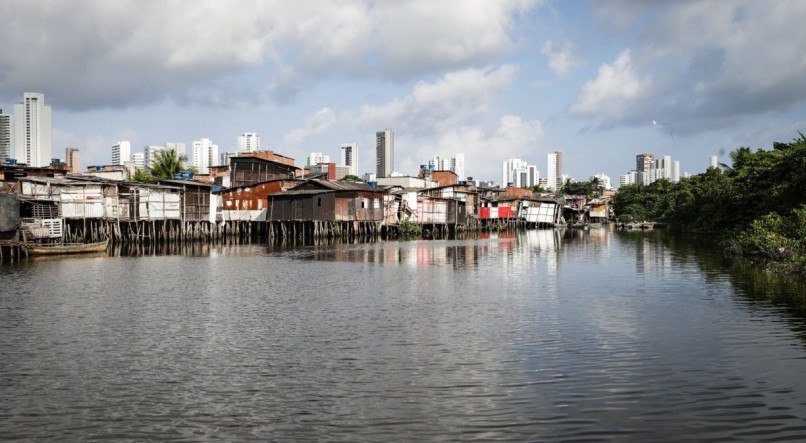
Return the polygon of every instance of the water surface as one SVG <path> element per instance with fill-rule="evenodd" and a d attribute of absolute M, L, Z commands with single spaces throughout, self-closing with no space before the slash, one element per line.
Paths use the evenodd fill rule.
<path fill-rule="evenodd" d="M 73 258 L 0 266 L 0 439 L 343 440 L 355 441 L 476 440 L 802 440 L 806 434 L 806 353 L 802 286 L 725 262 L 710 251 L 661 233 L 618 233 L 604 229 L 587 232 L 546 230 L 465 240 L 390 242 L 275 248 L 256 246 L 197 248 L 185 254 Z"/>

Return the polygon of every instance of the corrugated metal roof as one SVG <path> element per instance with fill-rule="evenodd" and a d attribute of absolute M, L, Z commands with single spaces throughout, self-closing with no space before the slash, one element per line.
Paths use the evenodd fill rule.
<path fill-rule="evenodd" d="M 166 179 L 162 179 L 157 181 L 157 183 L 165 183 L 179 185 L 190 185 L 192 186 L 213 187 L 217 185 L 211 183 L 203 182 L 192 180 L 184 180 Z"/>
<path fill-rule="evenodd" d="M 328 189 L 346 191 L 358 191 L 381 192 L 378 188 L 361 183 L 359 183 L 348 181 L 332 181 L 315 179 L 310 180 L 310 182 L 316 183 Z"/>
<path fill-rule="evenodd" d="M 287 196 L 304 195 L 313 195 L 325 193 L 329 193 L 336 192 L 336 190 L 322 189 L 318 189 L 316 190 L 299 190 L 295 191 L 293 190 L 268 194 L 270 198 L 271 197 L 282 196 L 289 195 Z"/>

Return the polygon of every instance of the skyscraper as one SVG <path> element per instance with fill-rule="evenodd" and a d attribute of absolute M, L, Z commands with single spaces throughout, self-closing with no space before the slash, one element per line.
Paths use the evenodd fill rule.
<path fill-rule="evenodd" d="M 22 163 L 37 167 L 49 166 L 52 158 L 51 143 L 51 108 L 45 104 L 44 94 L 39 93 L 25 92 L 22 102 L 14 105 L 14 133 L 13 137 L 14 147 L 13 157 Z"/>
<path fill-rule="evenodd" d="M 12 152 L 12 120 L 10 114 L 3 114 L 2 108 L 0 110 L 0 164 L 6 164 L 7 159 L 11 158 Z"/>
<path fill-rule="evenodd" d="M 550 190 L 558 191 L 562 186 L 563 164 L 562 151 L 558 150 L 547 155 L 547 168 L 546 173 L 548 186 Z"/>
<path fill-rule="evenodd" d="M 139 170 L 144 169 L 145 165 L 145 156 L 143 152 L 137 152 L 131 154 L 130 162 L 132 166 L 135 170 Z"/>
<path fill-rule="evenodd" d="M 349 174 L 352 175 L 357 176 L 358 154 L 358 147 L 356 142 L 351 142 L 347 143 L 343 143 L 341 146 L 341 165 L 348 166 L 349 168 Z"/>
<path fill-rule="evenodd" d="M 672 171 L 672 176 L 671 181 L 674 183 L 678 183 L 680 180 L 680 162 L 678 161 L 674 161 Z"/>
<path fill-rule="evenodd" d="M 131 156 L 131 150 L 129 141 L 124 140 L 118 142 L 111 147 L 111 158 L 112 156 L 111 163 L 113 165 L 124 165 L 125 162 L 130 160 Z"/>
<path fill-rule="evenodd" d="M 79 173 L 81 168 L 79 150 L 77 149 L 68 147 L 65 151 L 65 158 L 68 169 L 71 173 Z"/>
<path fill-rule="evenodd" d="M 203 138 L 193 142 L 193 160 L 192 164 L 197 170 L 199 174 L 209 174 L 209 166 L 214 166 L 219 160 L 218 145 L 212 143 L 211 139 Z"/>
<path fill-rule="evenodd" d="M 465 169 L 465 153 L 457 153 L 451 160 L 451 165 L 450 169 L 455 172 L 459 181 L 463 181 L 466 180 Z"/>
<path fill-rule="evenodd" d="M 323 163 L 329 163 L 330 159 L 328 155 L 324 155 L 323 153 L 319 152 L 310 152 L 306 160 L 306 166 L 314 166 Z"/>
<path fill-rule="evenodd" d="M 517 187 L 521 187 L 521 173 L 526 171 L 527 163 L 519 159 L 510 159 L 502 163 L 502 178 L 501 187 L 506 187 L 510 185 Z"/>
<path fill-rule="evenodd" d="M 636 161 L 637 183 L 647 185 L 653 181 L 654 181 L 654 154 L 644 153 L 636 155 Z"/>
<path fill-rule="evenodd" d="M 376 132 L 376 172 L 377 178 L 387 177 L 390 176 L 394 169 L 394 136 L 391 128 L 387 128 L 383 131 Z"/>
<path fill-rule="evenodd" d="M 718 166 L 718 157 L 715 155 L 711 155 L 709 158 L 709 167 L 712 168 L 717 168 Z"/>
<path fill-rule="evenodd" d="M 153 168 L 153 163 L 156 159 L 159 152 L 165 151 L 165 146 L 155 145 L 148 145 L 144 147 L 143 153 L 144 151 L 143 162 L 145 167 L 149 168 Z M 134 160 L 132 155 L 129 160 Z"/>
<path fill-rule="evenodd" d="M 178 157 L 186 157 L 186 146 L 184 142 L 165 142 L 165 150 L 172 150 L 176 153 Z"/>
<path fill-rule="evenodd" d="M 246 133 L 243 133 L 237 137 L 237 148 L 239 152 L 252 152 L 260 150 L 260 138 L 258 134 L 254 132 L 250 132 Z"/>

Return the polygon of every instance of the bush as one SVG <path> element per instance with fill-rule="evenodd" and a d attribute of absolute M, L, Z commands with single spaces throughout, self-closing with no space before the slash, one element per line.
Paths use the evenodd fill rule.
<path fill-rule="evenodd" d="M 420 236 L 422 233 L 422 227 L 418 224 L 410 220 L 405 220 L 398 225 L 398 231 L 400 236 L 407 237 L 411 237 Z"/>

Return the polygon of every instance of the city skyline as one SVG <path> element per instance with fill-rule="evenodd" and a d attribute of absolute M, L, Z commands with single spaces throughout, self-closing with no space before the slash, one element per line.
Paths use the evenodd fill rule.
<path fill-rule="evenodd" d="M 602 171 L 615 178 L 631 167 L 630 158 L 640 152 L 668 153 L 692 174 L 703 171 L 709 154 L 726 163 L 728 153 L 740 146 L 768 147 L 771 140 L 790 141 L 806 123 L 806 84 L 797 61 L 806 36 L 792 32 L 806 16 L 806 5 L 781 0 L 768 6 L 751 1 L 642 3 L 614 2 L 482 2 L 445 24 L 459 4 L 441 2 L 425 6 L 360 3 L 267 6 L 257 3 L 241 8 L 215 8 L 200 19 L 183 6 L 104 9 L 101 2 L 88 2 L 85 13 L 109 37 L 103 41 L 82 31 L 84 26 L 67 5 L 7 1 L 1 21 L 0 107 L 7 113 L 26 91 L 42 92 L 53 109 L 52 157 L 61 157 L 66 146 L 79 148 L 86 164 L 104 163 L 110 145 L 124 139 L 139 147 L 176 139 L 188 144 L 203 137 L 220 142 L 221 151 L 235 152 L 237 135 L 249 130 L 261 134 L 262 147 L 302 160 L 307 152 L 320 151 L 336 159 L 345 140 L 372 147 L 375 131 L 388 126 L 396 131 L 396 170 L 414 174 L 421 159 L 465 151 L 467 174 L 484 180 L 500 176 L 500 162 L 513 157 L 539 159 L 556 150 L 564 151 L 566 173 L 581 178 Z M 269 24 L 298 22 L 302 16 L 317 24 L 306 33 Z M 356 172 L 375 171 L 373 155 L 362 155 Z M 416 38 L 399 38 L 413 22 L 422 30 Z M 180 39 L 169 33 L 179 23 L 187 30 Z M 42 36 L 35 51 L 30 50 L 32 32 Z M 26 34 L 12 32 L 16 22 L 28 25 Z M 125 33 L 115 28 L 121 17 L 129 24 Z M 256 30 L 274 28 L 268 35 Z M 708 38 L 689 38 L 704 32 Z M 233 34 L 233 40 L 216 37 Z"/>

